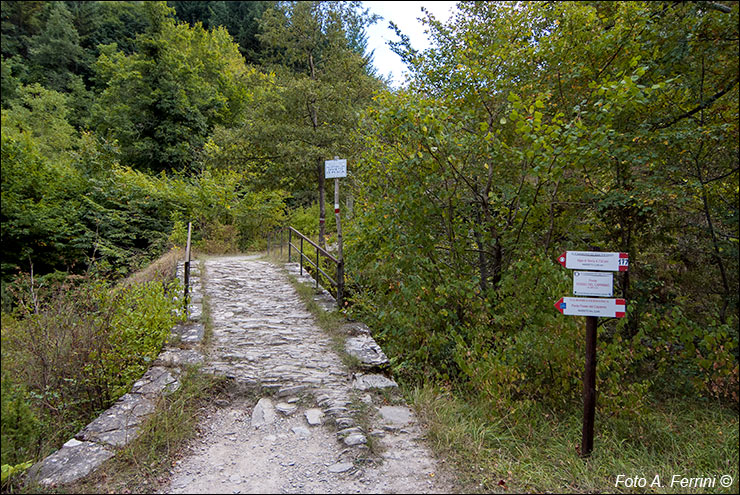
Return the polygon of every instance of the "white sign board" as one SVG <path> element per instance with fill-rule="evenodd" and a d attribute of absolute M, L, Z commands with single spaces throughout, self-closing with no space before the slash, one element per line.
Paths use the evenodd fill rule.
<path fill-rule="evenodd" d="M 594 296 L 609 297 L 613 296 L 613 272 L 608 272 L 573 271 L 573 294 L 576 296 Z"/>
<path fill-rule="evenodd" d="M 629 262 L 629 258 L 627 253 L 613 252 L 594 252 L 566 251 L 558 257 L 558 262 L 566 268 L 571 269 L 608 271 L 627 271 Z"/>
<path fill-rule="evenodd" d="M 342 178 L 347 176 L 347 159 L 337 159 L 333 160 L 325 160 L 325 178 L 329 179 L 332 178 Z"/>
<path fill-rule="evenodd" d="M 626 303 L 625 299 L 609 299 L 589 298 L 563 297 L 555 303 L 555 308 L 564 315 L 605 317 L 620 318 L 625 316 L 626 307 Z"/>

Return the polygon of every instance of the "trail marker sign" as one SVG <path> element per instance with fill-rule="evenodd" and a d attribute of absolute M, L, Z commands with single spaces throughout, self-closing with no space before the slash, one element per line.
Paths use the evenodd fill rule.
<path fill-rule="evenodd" d="M 610 271 L 627 271 L 629 264 L 629 258 L 627 253 L 615 252 L 599 252 L 589 251 L 585 252 L 579 251 L 567 251 L 558 256 L 558 262 L 567 269 Z"/>
<path fill-rule="evenodd" d="M 597 271 L 574 271 L 573 280 L 573 293 L 577 296 L 589 295 L 602 297 L 561 297 L 555 304 L 555 308 L 564 315 L 586 316 L 586 358 L 583 379 L 583 394 L 584 410 L 581 449 L 581 457 L 589 457 L 593 449 L 596 394 L 596 346 L 598 317 L 620 318 L 626 315 L 626 300 L 613 298 L 613 272 L 626 272 L 629 265 L 628 253 L 591 251 L 567 251 L 558 256 L 558 262 L 567 269 Z"/>
<path fill-rule="evenodd" d="M 564 315 L 620 318 L 625 316 L 626 299 L 588 298 L 568 297 L 561 297 L 555 304 L 555 308 Z"/>
<path fill-rule="evenodd" d="M 573 294 L 576 296 L 588 296 L 613 297 L 613 272 L 578 271 L 573 271 Z"/>
<path fill-rule="evenodd" d="M 347 159 L 336 159 L 332 160 L 325 160 L 325 179 L 336 178 L 343 178 L 347 176 Z"/>

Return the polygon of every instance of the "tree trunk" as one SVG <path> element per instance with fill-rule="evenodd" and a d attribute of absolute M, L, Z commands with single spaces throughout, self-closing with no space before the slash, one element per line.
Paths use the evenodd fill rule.
<path fill-rule="evenodd" d="M 319 223 L 320 221 L 319 230 L 319 246 L 325 249 L 325 173 L 323 165 L 323 161 L 319 159 L 317 166 L 319 190 L 319 202 L 320 216 Z"/>

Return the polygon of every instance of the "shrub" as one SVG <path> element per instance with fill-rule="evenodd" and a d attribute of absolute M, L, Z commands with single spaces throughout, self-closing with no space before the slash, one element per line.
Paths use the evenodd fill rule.
<path fill-rule="evenodd" d="M 12 314 L 2 314 L 2 344 L 3 380 L 22 385 L 27 392 L 24 400 L 39 419 L 37 431 L 43 443 L 32 454 L 41 455 L 47 449 L 55 448 L 129 389 L 133 382 L 139 378 L 159 352 L 176 320 L 177 309 L 172 293 L 180 294 L 179 282 L 167 284 L 157 281 L 112 287 L 104 283 L 73 278 L 39 287 L 26 276 L 19 276 L 9 290 L 17 300 Z"/>

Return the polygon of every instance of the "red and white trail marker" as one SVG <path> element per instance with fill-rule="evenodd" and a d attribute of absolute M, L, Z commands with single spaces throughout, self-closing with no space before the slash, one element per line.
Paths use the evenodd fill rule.
<path fill-rule="evenodd" d="M 626 299 L 589 298 L 569 297 L 561 297 L 555 304 L 555 308 L 564 315 L 605 317 L 620 318 L 625 316 L 626 306 Z"/>
<path fill-rule="evenodd" d="M 558 262 L 567 269 L 608 271 L 628 271 L 629 259 L 628 253 L 617 252 L 567 251 L 558 256 Z"/>

